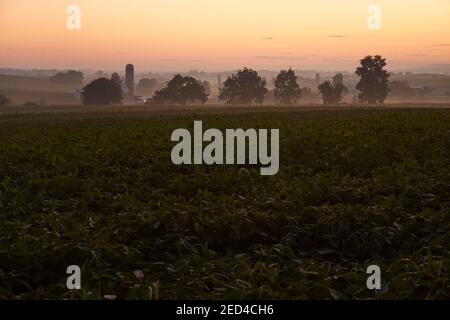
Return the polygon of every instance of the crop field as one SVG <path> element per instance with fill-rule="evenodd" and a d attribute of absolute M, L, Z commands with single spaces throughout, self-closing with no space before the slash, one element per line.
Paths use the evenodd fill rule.
<path fill-rule="evenodd" d="M 247 111 L 243 108 L 210 112 L 190 111 L 83 112 L 0 114 L 0 299 L 351 299 L 450 299 L 450 109 L 385 109 L 301 110 L 286 108 L 278 111 L 274 108 Z M 169 157 L 174 143 L 170 141 L 172 131 L 178 128 L 193 128 L 193 120 L 201 120 L 206 128 L 280 128 L 280 170 L 276 176 L 261 176 L 257 166 L 175 166 Z M 69 291 L 66 287 L 68 265 L 79 265 L 82 270 L 82 290 Z M 382 272 L 382 290 L 368 291 L 366 268 L 371 265 L 379 265 Z"/>

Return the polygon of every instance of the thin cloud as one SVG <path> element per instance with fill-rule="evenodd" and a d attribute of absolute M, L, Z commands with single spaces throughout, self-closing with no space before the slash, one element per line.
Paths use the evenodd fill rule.
<path fill-rule="evenodd" d="M 335 60 L 331 59 L 329 60 L 325 59 L 320 61 L 322 63 L 350 63 L 354 61 L 348 60 Z"/>
<path fill-rule="evenodd" d="M 431 46 L 435 47 L 449 47 L 450 45 L 450 44 L 436 44 Z"/>
<path fill-rule="evenodd" d="M 283 56 L 278 56 L 275 55 L 271 56 L 258 56 L 254 57 L 255 59 L 266 60 L 304 60 L 304 58 L 297 57 Z"/>
<path fill-rule="evenodd" d="M 344 38 L 347 36 L 343 35 L 329 35 L 326 37 L 333 38 Z"/>
<path fill-rule="evenodd" d="M 267 37 L 263 38 L 263 40 L 274 40 L 274 38 L 272 37 Z"/>

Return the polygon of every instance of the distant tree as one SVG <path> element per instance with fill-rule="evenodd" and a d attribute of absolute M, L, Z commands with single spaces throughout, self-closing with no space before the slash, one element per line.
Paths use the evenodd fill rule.
<path fill-rule="evenodd" d="M 287 70 L 283 70 L 280 72 L 275 80 L 274 96 L 280 104 L 289 105 L 296 102 L 301 96 L 301 90 L 297 82 L 297 78 L 294 71 L 291 69 Z"/>
<path fill-rule="evenodd" d="M 324 104 L 332 104 L 334 100 L 334 89 L 330 81 L 325 81 L 318 86 L 318 89 L 322 97 Z"/>
<path fill-rule="evenodd" d="M 10 104 L 11 103 L 10 99 L 9 99 L 6 97 L 0 94 L 0 106 L 6 106 Z"/>
<path fill-rule="evenodd" d="M 208 96 L 205 89 L 201 83 L 193 77 L 187 76 L 175 75 L 167 84 L 163 89 L 156 91 L 153 97 L 153 103 L 168 104 L 175 104 L 184 105 L 190 102 L 195 102 L 197 101 L 203 104 L 207 102 Z"/>
<path fill-rule="evenodd" d="M 205 88 L 205 91 L 208 96 L 211 94 L 211 87 L 209 82 L 207 81 L 201 81 L 201 85 Z"/>
<path fill-rule="evenodd" d="M 158 83 L 157 79 L 154 79 L 144 78 L 140 80 L 137 86 L 137 91 L 142 95 L 152 95 L 156 89 L 158 85 Z"/>
<path fill-rule="evenodd" d="M 395 81 L 390 81 L 388 85 L 389 91 L 389 95 L 392 97 L 397 98 L 410 99 L 414 98 L 423 97 L 427 92 L 427 88 L 414 88 L 410 87 L 408 81 L 404 80 L 399 80 Z"/>
<path fill-rule="evenodd" d="M 85 105 L 103 105 L 120 104 L 123 98 L 122 91 L 120 84 L 113 80 L 105 78 L 100 78 L 93 81 L 82 89 L 82 100 Z"/>
<path fill-rule="evenodd" d="M 119 84 L 120 86 L 121 82 L 121 79 L 119 74 L 115 72 L 113 74 L 112 72 L 110 79 L 115 82 Z"/>
<path fill-rule="evenodd" d="M 342 73 L 337 73 L 333 78 L 333 85 L 341 84 L 342 86 L 344 83 L 344 78 Z"/>
<path fill-rule="evenodd" d="M 220 88 L 219 99 L 224 101 L 228 104 L 251 104 L 254 102 L 258 104 L 262 104 L 264 100 L 264 96 L 268 91 L 266 87 L 266 81 L 261 78 L 255 70 L 245 68 L 241 70 L 227 78 L 227 79 L 224 83 L 222 88 Z"/>
<path fill-rule="evenodd" d="M 50 82 L 57 84 L 68 85 L 79 86 L 82 84 L 83 78 L 83 73 L 79 71 L 71 70 L 70 70 L 66 72 L 58 72 L 57 74 L 50 78 Z"/>
<path fill-rule="evenodd" d="M 384 68 L 387 65 L 386 60 L 379 55 L 373 56 L 367 56 L 361 60 L 360 59 L 361 66 L 357 68 L 356 73 L 360 78 L 360 79 L 355 88 L 360 91 L 358 98 L 360 102 L 372 104 L 384 102 L 388 94 L 389 90 L 388 86 L 390 75 Z"/>
<path fill-rule="evenodd" d="M 96 72 L 96 77 L 100 78 L 101 77 L 107 77 L 107 74 L 103 71 L 100 70 Z"/>
<path fill-rule="evenodd" d="M 330 104 L 338 104 L 342 100 L 343 94 L 347 92 L 347 88 L 343 85 L 338 83 L 339 84 L 334 85 L 329 81 L 325 81 L 318 86 L 318 89 L 322 97 L 323 102 L 327 105 Z"/>

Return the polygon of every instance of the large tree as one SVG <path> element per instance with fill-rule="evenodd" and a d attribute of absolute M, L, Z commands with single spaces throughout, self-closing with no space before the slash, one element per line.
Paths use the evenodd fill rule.
<path fill-rule="evenodd" d="M 301 96 L 301 90 L 297 82 L 297 77 L 294 72 L 291 68 L 288 70 L 282 70 L 278 75 L 275 81 L 274 96 L 280 104 L 289 105 L 296 102 Z"/>
<path fill-rule="evenodd" d="M 100 78 L 93 81 L 82 89 L 82 100 L 85 105 L 102 105 L 121 104 L 123 97 L 121 85 L 116 81 L 105 78 Z"/>
<path fill-rule="evenodd" d="M 360 59 L 361 66 L 357 68 L 356 73 L 360 78 L 360 79 L 355 88 L 360 91 L 358 98 L 360 102 L 372 104 L 380 103 L 384 102 L 389 92 L 388 83 L 389 83 L 390 73 L 384 69 L 386 65 L 386 60 L 379 55 L 373 56 L 367 56 L 361 60 Z"/>
<path fill-rule="evenodd" d="M 342 100 L 343 94 L 347 92 L 347 88 L 343 85 L 339 83 L 334 84 L 334 86 L 330 81 L 326 81 L 324 82 L 318 86 L 318 89 L 322 97 L 324 104 L 338 104 Z"/>
<path fill-rule="evenodd" d="M 153 97 L 153 101 L 156 103 L 167 104 L 175 104 L 184 105 L 189 102 L 199 102 L 203 104 L 207 102 L 208 96 L 204 87 L 201 82 L 192 77 L 188 76 L 184 77 L 180 75 L 175 75 L 167 84 L 163 89 L 156 91 Z"/>
<path fill-rule="evenodd" d="M 261 78 L 255 70 L 245 68 L 240 70 L 229 77 L 227 79 L 220 90 L 219 99 L 226 101 L 227 104 L 251 104 L 254 102 L 258 104 L 262 104 L 264 100 L 264 96 L 268 91 L 266 87 L 266 81 Z"/>

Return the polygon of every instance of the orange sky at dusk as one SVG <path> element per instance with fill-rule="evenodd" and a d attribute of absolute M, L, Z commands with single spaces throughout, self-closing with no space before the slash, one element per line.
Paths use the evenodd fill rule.
<path fill-rule="evenodd" d="M 406 68 L 421 65 L 450 63 L 450 0 L 316 0 L 312 1 L 294 0 L 53 0 L 0 0 L 0 67 L 31 68 L 84 68 L 108 70 L 117 69 L 130 62 L 142 70 L 168 71 L 209 70 L 219 71 L 236 69 L 245 66 L 261 69 L 276 69 L 290 67 L 298 69 L 341 70 L 353 69 L 361 57 L 368 54 L 383 54 L 392 68 Z M 67 7 L 73 3 L 81 7 L 81 30 L 70 30 L 66 29 Z M 368 16 L 367 9 L 370 4 L 378 4 L 382 11 L 381 30 L 369 30 L 366 25 Z"/>

